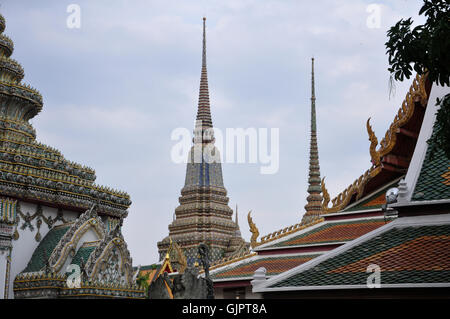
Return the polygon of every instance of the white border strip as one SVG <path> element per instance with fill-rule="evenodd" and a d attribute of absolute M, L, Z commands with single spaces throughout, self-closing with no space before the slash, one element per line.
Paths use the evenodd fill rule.
<path fill-rule="evenodd" d="M 294 291 L 317 290 L 333 290 L 356 289 L 362 289 L 373 290 L 387 288 L 441 288 L 450 287 L 450 282 L 448 283 L 415 283 L 393 284 L 383 284 L 378 288 L 368 288 L 367 285 L 346 285 L 338 286 L 334 285 L 320 286 L 312 286 L 290 287 L 270 288 L 266 288 L 263 292 Z"/>

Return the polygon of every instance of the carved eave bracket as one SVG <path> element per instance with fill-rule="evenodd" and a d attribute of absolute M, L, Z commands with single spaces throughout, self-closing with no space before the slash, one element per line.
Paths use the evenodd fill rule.
<path fill-rule="evenodd" d="M 429 75 L 425 74 L 421 76 L 417 75 L 412 84 L 399 110 L 381 142 L 378 150 L 376 150 L 378 143 L 378 141 L 369 123 L 370 117 L 366 124 L 370 142 L 370 153 L 372 162 L 375 167 L 381 164 L 382 157 L 385 156 L 391 152 L 395 145 L 397 140 L 397 135 L 400 131 L 400 128 L 410 121 L 411 117 L 413 116 L 416 103 L 419 103 L 422 107 L 426 107 L 428 97 L 425 86 L 427 77 Z"/>
<path fill-rule="evenodd" d="M 396 144 L 397 140 L 397 135 L 405 124 L 409 122 L 413 115 L 416 103 L 425 108 L 428 100 L 428 95 L 426 91 L 426 83 L 428 74 L 417 75 L 412 84 L 399 110 L 381 142 L 378 145 L 378 140 L 370 124 L 370 117 L 366 123 L 366 128 L 369 136 L 370 146 L 369 147 L 372 165 L 369 169 L 342 192 L 332 200 L 332 206 L 328 208 L 329 200 L 329 196 L 322 179 L 322 190 L 324 197 L 322 205 L 323 214 L 337 212 L 345 208 L 351 200 L 354 195 L 356 200 L 360 199 L 364 192 L 364 188 L 368 181 L 380 173 L 383 168 L 383 158 L 391 152 Z"/>

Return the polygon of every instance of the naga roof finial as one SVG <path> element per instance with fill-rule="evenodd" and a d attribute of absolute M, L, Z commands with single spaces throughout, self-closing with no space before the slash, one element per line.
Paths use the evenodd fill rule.
<path fill-rule="evenodd" d="M 257 240 L 257 239 L 259 235 L 259 231 L 252 219 L 250 215 L 251 214 L 251 210 L 250 210 L 247 217 L 249 226 L 250 228 L 250 232 L 252 233 L 251 240 L 251 247 L 253 248 L 257 246 L 258 245 Z"/>

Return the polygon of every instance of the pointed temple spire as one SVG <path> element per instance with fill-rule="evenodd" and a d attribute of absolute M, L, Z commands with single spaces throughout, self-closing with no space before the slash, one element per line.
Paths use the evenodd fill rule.
<path fill-rule="evenodd" d="M 316 114 L 315 101 L 316 100 L 315 93 L 314 68 L 314 58 L 312 58 L 311 87 L 311 130 L 310 151 L 308 188 L 307 191 L 309 193 L 305 207 L 306 213 L 301 221 L 306 223 L 316 218 L 320 215 L 322 207 L 321 182 L 317 140 Z"/>
<path fill-rule="evenodd" d="M 250 246 L 242 238 L 238 224 L 237 207 L 236 211 L 236 221 L 233 221 L 233 210 L 228 206 L 229 200 L 223 181 L 219 150 L 214 145 L 214 138 L 209 96 L 206 61 L 206 18 L 203 18 L 203 38 L 202 63 L 198 107 L 194 133 L 193 145 L 189 155 L 186 171 L 185 184 L 181 191 L 180 204 L 175 210 L 175 217 L 169 227 L 169 235 L 157 244 L 161 260 L 170 246 L 170 238 L 178 244 L 186 257 L 189 267 L 197 262 L 198 253 L 197 248 L 200 243 L 208 244 L 210 250 L 209 255 L 212 262 L 234 255 L 241 249 Z M 208 160 L 205 160 L 205 153 Z"/>
<path fill-rule="evenodd" d="M 196 121 L 196 129 L 202 128 L 202 132 L 207 129 L 213 128 L 211 116 L 209 95 L 208 84 L 207 72 L 206 53 L 206 19 L 204 16 L 203 21 L 203 39 L 202 62 L 201 74 L 198 107 Z"/>

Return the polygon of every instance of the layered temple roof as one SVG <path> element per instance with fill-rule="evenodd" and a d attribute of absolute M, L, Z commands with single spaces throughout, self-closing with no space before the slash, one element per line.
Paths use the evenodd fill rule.
<path fill-rule="evenodd" d="M 5 28 L 5 19 L 0 14 L 0 193 L 4 195 L 31 201 L 39 202 L 49 206 L 57 206 L 82 212 L 95 202 L 99 203 L 99 211 L 103 214 L 119 217 L 126 217 L 128 208 L 131 203 L 129 195 L 123 192 L 94 184 L 96 177 L 93 169 L 67 160 L 58 150 L 36 141 L 36 133 L 29 120 L 35 116 L 42 110 L 43 102 L 41 94 L 36 90 L 21 82 L 25 74 L 19 63 L 10 58 L 14 48 L 13 43 L 8 37 L 2 34 Z"/>
<path fill-rule="evenodd" d="M 450 279 L 450 225 L 444 225 L 405 227 L 398 227 L 390 229 L 382 234 L 353 247 L 312 267 L 273 284 L 269 288 L 286 287 L 336 286 L 361 286 L 366 287 L 368 274 L 367 269 L 368 265 L 375 264 L 382 268 L 382 285 L 425 283 L 448 283 Z"/>
<path fill-rule="evenodd" d="M 350 241 L 386 224 L 388 222 L 383 218 L 373 218 L 369 219 L 345 220 L 344 221 L 326 222 L 321 223 L 309 228 L 305 229 L 306 231 L 299 234 L 285 239 L 272 244 L 258 247 L 260 249 L 276 248 L 311 245 L 340 243 Z"/>
<path fill-rule="evenodd" d="M 323 198 L 321 216 L 348 211 L 363 211 L 368 209 L 361 200 L 366 200 L 368 195 L 378 194 L 378 200 L 372 203 L 372 208 L 379 209 L 383 203 L 383 199 L 379 197 L 383 191 L 387 190 L 388 185 L 398 181 L 406 172 L 412 157 L 425 112 L 431 87 L 426 75 L 415 78 L 398 112 L 380 144 L 377 150 L 378 141 L 368 121 L 367 127 L 370 143 L 370 152 L 372 160 L 372 166 L 353 183 L 333 199 L 329 208 L 330 198 L 323 178 L 321 185 Z M 321 221 L 320 219 L 307 224 L 303 222 L 280 229 L 262 237 L 260 242 L 254 242 L 255 247 L 267 242 L 302 230 Z M 354 205 L 362 205 L 357 207 Z"/>
<path fill-rule="evenodd" d="M 400 179 L 404 177 L 413 153 L 424 115 L 431 87 L 425 76 L 415 78 L 405 100 L 379 147 L 369 124 L 367 126 L 371 142 L 370 149 L 373 163 L 371 168 L 332 201 L 333 205 L 329 207 L 330 198 L 322 179 L 323 201 L 319 210 L 311 210 L 304 215 L 311 217 L 307 219 L 264 236 L 258 241 L 259 231 L 249 216 L 249 224 L 252 235 L 252 243 L 253 253 L 227 259 L 213 265 L 211 269 L 211 275 L 217 287 L 225 286 L 242 287 L 250 284 L 251 277 L 249 270 L 256 270 L 260 267 L 271 267 L 271 262 L 279 268 L 296 268 L 329 254 L 345 245 L 372 232 L 390 225 L 396 216 L 385 217 L 382 207 L 386 202 L 385 194 L 388 189 L 397 185 Z M 316 187 L 316 177 L 320 179 L 317 151 L 317 142 L 315 138 L 315 102 L 314 85 L 312 85 L 311 112 L 311 141 L 309 193 L 321 196 Z M 295 255 L 311 256 L 311 261 L 294 261 L 286 257 Z M 281 272 L 266 271 L 266 278 L 281 276 Z M 314 83 L 314 74 L 312 70 L 312 83 Z M 308 203 L 313 202 L 313 198 L 309 198 Z M 447 176 L 443 172 L 443 179 Z"/>
<path fill-rule="evenodd" d="M 443 92 L 440 88 L 434 88 L 428 102 L 415 148 L 407 174 L 395 182 L 398 187 L 398 195 L 393 203 L 387 203 L 386 210 L 398 210 L 398 216 L 395 220 L 351 241 L 312 260 L 266 281 L 255 283 L 254 292 L 264 292 L 266 297 L 277 296 L 318 296 L 328 290 L 327 296 L 351 296 L 365 289 L 368 296 L 389 296 L 414 294 L 411 290 L 407 292 L 398 288 L 415 288 L 424 289 L 427 296 L 438 294 L 450 286 L 450 186 L 446 178 L 450 164 L 450 160 L 444 154 L 442 150 L 426 143 L 429 137 L 436 133 L 438 128 L 435 119 L 436 106 L 434 104 L 435 98 Z M 368 213 L 381 202 L 379 191 L 350 206 L 339 214 L 325 214 L 326 219 L 354 213 L 356 209 L 365 209 Z M 385 288 L 379 293 L 368 288 L 374 269 L 378 269 L 379 288 Z"/>
<path fill-rule="evenodd" d="M 273 240 L 254 248 L 253 252 L 217 263 L 212 265 L 211 270 L 211 276 L 216 286 L 220 286 L 223 281 L 245 281 L 249 282 L 252 278 L 253 274 L 258 268 L 263 267 L 267 269 L 266 276 L 269 278 L 296 267 L 306 262 L 359 237 L 390 222 L 379 215 L 378 217 L 362 218 L 350 218 L 345 220 L 331 221 L 316 220 L 315 224 L 311 224 L 301 230 Z"/>
<path fill-rule="evenodd" d="M 298 223 L 273 232 L 262 237 L 259 242 L 255 243 L 255 249 L 260 250 L 266 247 L 270 249 L 276 243 L 288 242 L 295 236 L 303 236 L 300 234 L 314 234 L 319 227 L 327 227 L 329 234 L 327 244 L 334 240 L 336 241 L 340 240 L 345 241 L 344 237 L 339 237 L 340 232 L 338 231 L 340 222 L 346 224 L 351 227 L 352 223 L 356 225 L 362 221 L 373 222 L 374 219 L 366 219 L 368 218 L 383 219 L 383 215 L 381 211 L 382 205 L 386 203 L 385 194 L 388 189 L 393 187 L 400 179 L 398 178 L 393 181 L 383 186 L 339 212 L 332 214 L 330 213 L 322 215 L 322 217 L 307 224 Z M 357 237 L 351 238 L 350 233 L 348 238 L 353 239 Z M 331 236 L 332 233 L 336 236 Z M 363 231 L 360 235 L 364 234 Z"/>
<path fill-rule="evenodd" d="M 211 279 L 216 283 L 221 281 L 240 280 L 252 280 L 255 271 L 261 267 L 265 267 L 267 271 L 266 274 L 269 277 L 274 276 L 293 268 L 310 260 L 318 256 L 320 254 L 302 254 L 280 255 L 273 255 L 269 256 L 250 254 L 240 261 L 229 264 L 229 266 L 222 267 L 211 271 Z"/>
<path fill-rule="evenodd" d="M 186 169 L 185 184 L 181 191 L 180 204 L 175 211 L 175 218 L 169 226 L 169 235 L 157 244 L 161 261 L 169 249 L 172 240 L 180 246 L 186 256 L 188 265 L 193 265 L 197 259 L 197 248 L 200 243 L 206 243 L 210 250 L 210 260 L 215 261 L 248 249 L 248 245 L 241 237 L 238 224 L 232 220 L 233 211 L 228 205 L 229 199 L 223 183 L 222 168 L 218 149 L 214 146 L 214 136 L 211 116 L 206 63 L 206 19 L 203 17 L 203 38 L 202 61 L 199 98 L 194 134 L 193 145 L 190 152 Z"/>
<path fill-rule="evenodd" d="M 254 271 L 261 267 L 267 268 L 266 277 L 270 278 L 283 272 L 296 267 L 306 262 L 357 238 L 389 223 L 392 219 L 387 219 L 382 216 L 381 207 L 382 203 L 377 203 L 377 206 L 372 206 L 368 209 L 362 209 L 346 215 L 328 216 L 324 218 L 316 219 L 311 223 L 304 225 L 300 223 L 295 227 L 285 229 L 284 232 L 278 231 L 262 238 L 260 243 L 253 247 L 253 252 L 231 258 L 225 259 L 212 265 L 211 270 L 211 277 L 214 281 L 216 288 L 237 281 L 243 281 L 239 285 L 249 285 Z M 366 198 L 362 199 L 357 205 L 371 202 L 375 194 L 371 194 Z M 387 188 L 392 187 L 392 183 L 375 193 L 385 192 Z"/>

